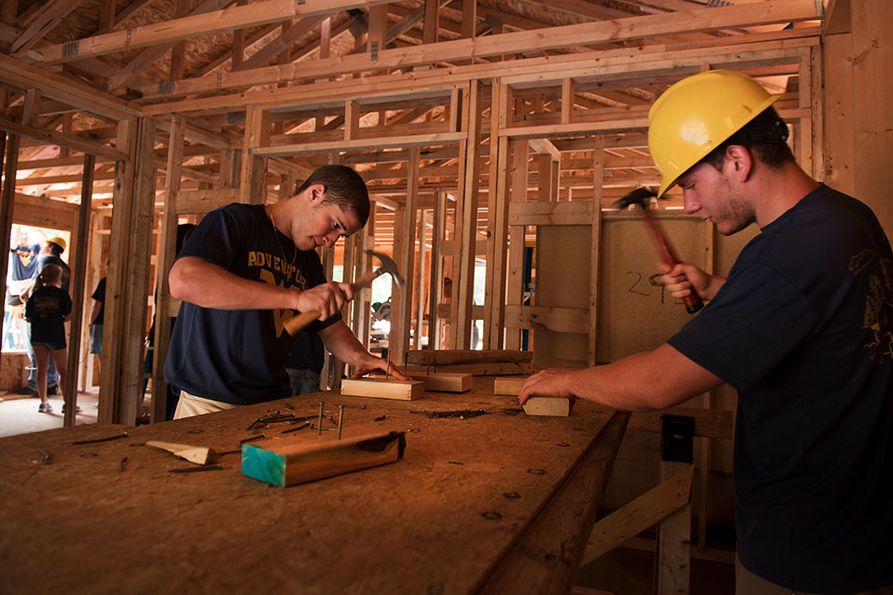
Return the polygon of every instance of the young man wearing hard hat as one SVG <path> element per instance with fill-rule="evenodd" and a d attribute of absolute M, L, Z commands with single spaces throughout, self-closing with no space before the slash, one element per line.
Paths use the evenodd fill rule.
<path fill-rule="evenodd" d="M 888 240 L 869 207 L 814 180 L 797 165 L 786 143 L 788 129 L 771 106 L 774 100 L 756 81 L 738 72 L 712 71 L 691 76 L 670 87 L 652 106 L 649 116 L 649 148 L 663 178 L 660 195 L 676 184 L 682 187 L 686 211 L 713 221 L 718 231 L 729 236 L 755 222 L 761 232 L 744 247 L 727 278 L 709 274 L 688 263 L 678 264 L 663 277 L 674 297 L 685 297 L 693 287 L 709 304 L 676 335 L 654 351 L 637 354 L 612 364 L 575 371 L 545 370 L 530 378 L 521 389 L 521 403 L 533 396 L 576 396 L 623 410 L 656 410 L 679 404 L 726 382 L 739 391 L 735 447 L 737 555 L 737 594 L 812 593 L 893 593 L 893 258 Z"/>

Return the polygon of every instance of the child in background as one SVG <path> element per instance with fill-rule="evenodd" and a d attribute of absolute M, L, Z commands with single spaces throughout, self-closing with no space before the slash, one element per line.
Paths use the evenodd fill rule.
<path fill-rule="evenodd" d="M 46 264 L 37 277 L 33 291 L 27 301 L 25 308 L 25 317 L 31 326 L 31 343 L 34 350 L 37 367 L 37 388 L 40 399 L 39 412 L 52 414 L 52 408 L 47 398 L 47 382 L 48 360 L 51 355 L 59 374 L 59 387 L 64 386 L 64 378 L 67 374 L 67 349 L 64 322 L 70 317 L 72 306 L 71 299 L 62 288 L 62 268 L 54 264 Z"/>

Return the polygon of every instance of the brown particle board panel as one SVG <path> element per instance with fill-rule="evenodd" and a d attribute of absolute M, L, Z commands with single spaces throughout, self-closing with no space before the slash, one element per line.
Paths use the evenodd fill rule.
<path fill-rule="evenodd" d="M 418 402 L 361 399 L 323 392 L 164 423 L 138 427 L 95 424 L 0 439 L 0 502 L 0 534 L 17 536 L 0 542 L 0 571 L 9 592 L 75 591 L 114 592 L 138 579 L 140 591 L 214 593 L 233 588 L 257 592 L 384 593 L 410 592 L 469 593 L 478 588 L 542 512 L 582 455 L 597 445 L 608 418 L 580 402 L 570 418 L 533 418 L 505 413 L 518 408 L 514 398 L 491 395 L 482 381 L 469 394 L 433 394 Z M 240 441 L 255 435 L 246 430 L 256 418 L 284 412 L 315 419 L 321 400 L 330 415 L 339 404 L 366 408 L 345 408 L 345 429 L 368 424 L 405 431 L 407 455 L 399 462 L 279 490 L 240 474 Z M 202 469 L 154 449 L 134 446 L 151 439 L 188 444 L 199 440 L 221 454 L 217 471 L 169 473 L 180 468 Z M 299 425 L 280 422 L 259 429 L 251 445 L 264 445 Z M 483 410 L 486 414 L 467 418 L 433 416 L 460 410 Z M 127 437 L 75 446 L 74 441 L 118 436 L 126 431 Z M 559 543 L 546 550 L 560 557 L 566 544 Z M 52 551 L 52 572 L 46 571 L 46 551 Z M 133 552 L 150 553 L 151 564 Z M 283 436 L 312 432 L 309 427 Z M 521 498 L 505 498 L 512 491 Z"/>
<path fill-rule="evenodd" d="M 423 382 L 416 380 L 403 381 L 391 378 L 390 379 L 367 377 L 366 378 L 348 379 L 342 380 L 341 389 L 341 395 L 383 399 L 406 400 L 416 400 L 424 397 L 425 386 Z"/>

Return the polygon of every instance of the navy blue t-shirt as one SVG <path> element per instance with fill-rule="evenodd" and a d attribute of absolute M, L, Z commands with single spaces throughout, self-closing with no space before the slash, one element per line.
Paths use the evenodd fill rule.
<path fill-rule="evenodd" d="M 291 396 L 290 383 L 285 367 L 293 339 L 283 328 L 283 322 L 296 313 L 291 310 L 221 310 L 199 307 L 184 301 L 181 306 L 171 340 L 165 367 L 166 382 L 197 396 L 238 405 L 252 404 Z M 210 212 L 192 234 L 177 258 L 198 257 L 218 265 L 243 278 L 279 286 L 300 289 L 310 288 L 326 281 L 317 252 L 297 250 L 289 238 L 274 228 L 262 205 L 232 204 Z M 340 315 L 309 325 L 306 330 L 316 332 L 340 320 Z"/>
<path fill-rule="evenodd" d="M 63 290 L 57 287 L 47 286 L 35 290 L 28 299 L 25 306 L 25 317 L 29 320 L 31 327 L 31 343 L 51 343 L 61 348 L 66 347 L 66 341 L 64 325 L 64 317 L 71 313 L 72 305 L 69 295 Z"/>
<path fill-rule="evenodd" d="M 674 348 L 739 390 L 735 441 L 736 522 L 739 556 L 744 566 L 759 576 L 788 588 L 817 593 L 862 591 L 893 583 L 893 255 L 879 222 L 865 204 L 822 185 L 765 228 L 742 251 L 722 288 L 702 312 L 669 341 Z"/>
<path fill-rule="evenodd" d="M 93 324 L 100 325 L 104 323 L 104 306 L 106 290 L 107 277 L 102 277 L 99 281 L 94 291 L 90 297 L 100 303 L 100 307 Z"/>
<path fill-rule="evenodd" d="M 37 263 L 37 272 L 40 273 L 46 264 L 54 264 L 58 266 L 62 269 L 62 290 L 67 293 L 69 289 L 70 275 L 70 268 L 68 264 L 61 259 L 58 255 L 52 254 L 42 254 L 38 256 Z"/>
<path fill-rule="evenodd" d="M 40 251 L 40 244 L 34 244 L 26 247 L 21 245 L 11 249 L 11 260 L 10 274 L 12 280 L 24 280 L 33 278 L 37 273 L 37 258 Z"/>

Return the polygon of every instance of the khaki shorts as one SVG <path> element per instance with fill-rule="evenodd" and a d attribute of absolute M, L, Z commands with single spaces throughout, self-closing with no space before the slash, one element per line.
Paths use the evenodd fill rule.
<path fill-rule="evenodd" d="M 211 413 L 225 410 L 237 407 L 232 404 L 196 396 L 189 393 L 182 389 L 179 394 L 179 400 L 174 414 L 173 419 L 178 419 Z"/>

